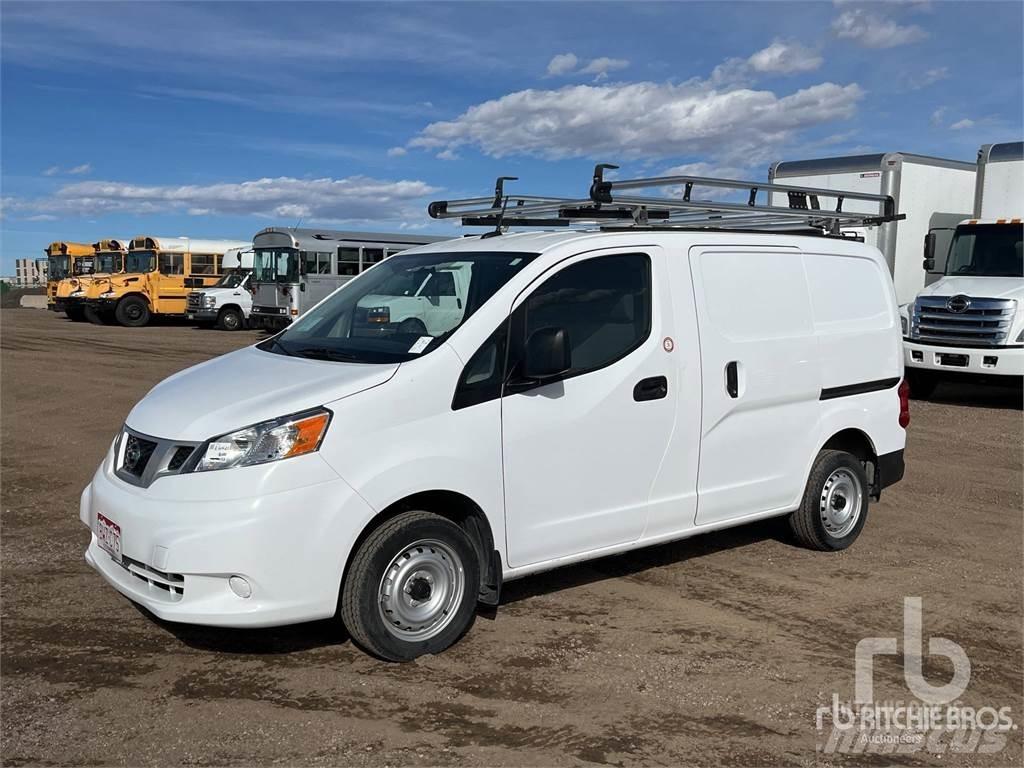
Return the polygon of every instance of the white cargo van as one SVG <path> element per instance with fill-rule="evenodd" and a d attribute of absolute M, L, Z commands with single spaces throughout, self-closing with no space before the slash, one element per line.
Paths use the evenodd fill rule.
<path fill-rule="evenodd" d="M 1024 258 L 1022 252 L 1024 205 L 1024 142 L 983 145 L 979 151 L 974 217 L 957 225 L 947 250 L 933 230 L 925 240 L 925 268 L 942 276 L 923 290 L 914 301 L 901 307 L 908 381 L 915 396 L 928 397 L 944 379 L 1019 384 L 1024 373 Z"/>
<path fill-rule="evenodd" d="M 570 563 L 775 516 L 787 516 L 797 541 L 815 550 L 842 550 L 856 540 L 867 520 L 869 500 L 902 477 L 907 412 L 897 306 L 887 265 L 876 247 L 821 233 L 833 223 L 855 224 L 863 215 L 775 206 L 696 203 L 622 195 L 598 173 L 591 199 L 575 200 L 506 196 L 493 205 L 478 199 L 431 204 L 433 216 L 496 227 L 492 233 L 418 247 L 386 259 L 352 280 L 271 339 L 180 372 L 155 387 L 133 409 L 81 498 L 80 518 L 93 534 L 85 558 L 113 587 L 165 620 L 224 626 L 268 626 L 336 616 L 363 648 L 387 660 L 406 660 L 449 647 L 469 628 L 478 604 L 498 605 L 502 582 Z M 393 323 L 367 334 L 364 314 L 383 304 L 393 285 L 421 286 L 443 273 L 467 278 L 458 309 L 423 301 L 416 328 Z M 508 234 L 505 227 L 581 223 L 603 227 Z M 667 183 L 683 185 L 694 177 L 670 177 Z"/>
<path fill-rule="evenodd" d="M 768 180 L 793 185 L 810 185 L 832 189 L 865 192 L 891 196 L 906 220 L 894 220 L 866 230 L 857 228 L 858 233 L 882 252 L 893 276 L 896 293 L 900 303 L 911 302 L 928 280 L 920 262 L 921 243 L 926 233 L 934 230 L 946 245 L 957 222 L 969 217 L 974 198 L 976 167 L 974 163 L 898 152 L 832 157 L 775 163 L 770 170 Z M 843 203 L 843 210 L 869 212 L 873 210 L 871 201 L 848 200 Z M 781 203 L 786 195 L 779 193 L 772 196 Z"/>
<path fill-rule="evenodd" d="M 223 330 L 232 331 L 247 327 L 253 304 L 250 282 L 252 277 L 254 253 L 252 247 L 232 249 L 224 254 L 222 261 L 223 276 L 214 286 L 189 293 L 187 297 L 187 318 L 202 326 L 216 326 Z"/>

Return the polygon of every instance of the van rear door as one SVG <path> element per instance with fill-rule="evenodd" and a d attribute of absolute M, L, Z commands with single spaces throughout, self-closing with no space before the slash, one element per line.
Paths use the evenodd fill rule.
<path fill-rule="evenodd" d="M 703 395 L 696 523 L 702 525 L 795 505 L 802 492 L 808 459 L 815 452 L 818 433 L 820 373 L 810 298 L 800 249 L 788 247 L 752 246 L 696 246 L 690 249 L 689 259 L 696 303 L 701 350 Z"/>

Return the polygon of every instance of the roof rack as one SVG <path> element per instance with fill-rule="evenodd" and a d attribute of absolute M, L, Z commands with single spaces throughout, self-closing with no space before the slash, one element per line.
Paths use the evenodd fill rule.
<path fill-rule="evenodd" d="M 515 181 L 516 177 L 498 177 L 494 196 L 437 201 L 429 203 L 428 214 L 435 219 L 461 218 L 463 225 L 495 227 L 494 236 L 508 227 L 564 227 L 596 224 L 604 228 L 641 228 L 720 229 L 770 231 L 813 230 L 825 235 L 840 236 L 842 228 L 875 226 L 888 222 L 905 219 L 905 214 L 898 214 L 893 196 L 800 186 L 683 175 L 606 181 L 603 173 L 618 166 L 596 164 L 588 198 L 574 198 L 505 194 L 504 181 Z M 692 199 L 694 187 L 743 192 L 747 202 Z M 843 204 L 848 200 L 875 202 L 879 207 L 877 215 L 844 211 Z M 678 196 L 652 197 L 636 195 L 629 191 L 656 187 L 676 189 Z M 759 194 L 785 193 L 789 205 L 774 205 L 757 201 Z M 829 207 L 822 207 L 822 198 L 833 201 Z"/>

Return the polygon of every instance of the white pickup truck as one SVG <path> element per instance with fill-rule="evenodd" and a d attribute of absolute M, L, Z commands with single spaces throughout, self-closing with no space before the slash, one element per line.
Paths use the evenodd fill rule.
<path fill-rule="evenodd" d="M 906 372 L 913 394 L 928 398 L 941 381 L 959 379 L 1019 384 L 1024 373 L 1024 262 L 1021 258 L 1024 208 L 1024 142 L 984 145 L 979 152 L 974 218 L 957 224 L 948 254 L 936 254 L 936 232 L 930 232 L 925 240 L 924 268 L 930 273 L 943 275 L 919 293 L 914 302 L 901 307 Z"/>

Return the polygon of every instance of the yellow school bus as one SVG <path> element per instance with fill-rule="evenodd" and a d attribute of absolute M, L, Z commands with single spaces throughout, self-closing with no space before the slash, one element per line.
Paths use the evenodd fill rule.
<path fill-rule="evenodd" d="M 147 325 L 153 315 L 185 317 L 187 295 L 192 289 L 212 286 L 220 277 L 222 255 L 231 248 L 251 248 L 251 241 L 194 239 L 185 237 L 160 238 L 149 236 L 137 236 L 130 241 L 123 274 L 108 276 L 102 290 L 87 298 L 86 305 L 98 318 L 113 317 L 121 326 L 136 327 Z"/>
<path fill-rule="evenodd" d="M 48 262 L 47 287 L 47 309 L 54 311 L 66 311 L 63 298 L 58 296 L 58 288 L 61 283 L 91 270 L 94 251 L 93 245 L 74 242 L 54 241 L 45 250 Z M 79 313 L 74 319 L 80 320 L 84 317 Z M 65 294 L 70 291 L 70 286 Z"/>
<path fill-rule="evenodd" d="M 124 238 L 100 240 L 92 245 L 95 250 L 91 274 L 86 274 L 74 279 L 74 284 L 65 299 L 66 311 L 82 316 L 93 323 L 99 324 L 107 322 L 111 319 L 100 315 L 88 304 L 88 298 L 97 296 L 106 289 L 112 276 L 123 273 L 130 240 Z M 64 287 L 59 287 L 62 293 Z"/>

